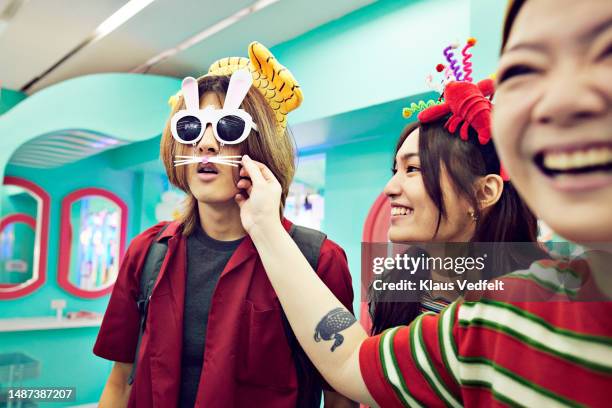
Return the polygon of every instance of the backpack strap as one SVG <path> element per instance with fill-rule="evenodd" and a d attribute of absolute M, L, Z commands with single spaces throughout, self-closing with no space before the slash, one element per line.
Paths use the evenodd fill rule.
<path fill-rule="evenodd" d="M 299 343 L 283 310 L 282 313 L 282 321 L 286 337 L 292 353 L 298 381 L 298 395 L 296 408 L 317 408 L 321 406 L 321 393 L 322 385 L 318 376 L 313 374 L 318 372 Z M 289 232 L 294 241 L 315 272 L 317 271 L 318 264 L 321 246 L 327 237 L 324 233 L 316 230 L 300 226 L 293 225 Z"/>
<path fill-rule="evenodd" d="M 153 289 L 162 266 L 168 247 L 167 240 L 157 240 L 170 224 L 168 223 L 158 232 L 148 250 L 140 279 L 140 288 L 138 298 L 136 304 L 140 314 L 140 323 L 139 332 L 134 361 L 130 375 L 128 379 L 128 384 L 132 385 L 134 381 L 142 338 L 144 333 L 148 311 L 149 303 Z"/>
<path fill-rule="evenodd" d="M 312 268 L 316 271 L 321 247 L 328 235 L 316 230 L 302 226 L 292 225 L 289 234 L 297 245 L 304 256 L 308 261 Z"/>

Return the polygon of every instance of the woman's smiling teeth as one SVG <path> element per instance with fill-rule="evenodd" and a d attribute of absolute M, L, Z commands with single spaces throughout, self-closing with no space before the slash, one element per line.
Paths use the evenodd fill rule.
<path fill-rule="evenodd" d="M 394 216 L 400 216 L 412 214 L 414 211 L 413 209 L 405 207 L 392 207 L 391 210 L 391 215 Z"/>
<path fill-rule="evenodd" d="M 545 151 L 540 153 L 535 156 L 535 162 L 545 174 L 549 175 L 564 174 L 576 174 L 597 171 L 607 171 L 612 170 L 612 146 L 593 146 L 571 151 Z"/>

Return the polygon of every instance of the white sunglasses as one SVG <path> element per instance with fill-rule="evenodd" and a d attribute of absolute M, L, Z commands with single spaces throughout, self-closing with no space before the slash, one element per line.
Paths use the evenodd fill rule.
<path fill-rule="evenodd" d="M 199 93 L 197 79 L 190 77 L 185 78 L 182 83 L 182 93 L 184 97 L 186 108 L 175 113 L 171 119 L 171 134 L 179 143 L 196 145 L 203 136 L 207 125 L 211 124 L 214 136 L 222 144 L 237 144 L 245 140 L 250 133 L 251 129 L 258 131 L 257 127 L 249 113 L 239 107 L 252 84 L 253 78 L 248 70 L 242 69 L 232 73 L 223 107 L 219 109 L 209 106 L 203 109 L 199 108 Z"/>

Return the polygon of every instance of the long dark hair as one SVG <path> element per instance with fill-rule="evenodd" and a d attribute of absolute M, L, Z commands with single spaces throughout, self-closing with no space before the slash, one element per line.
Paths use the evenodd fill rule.
<path fill-rule="evenodd" d="M 510 182 L 505 182 L 500 198 L 485 214 L 480 211 L 474 185 L 478 178 L 490 174 L 499 174 L 501 165 L 492 141 L 484 145 L 480 145 L 476 133 L 470 128 L 468 142 L 461 140 L 458 134 L 451 134 L 444 128 L 447 117 L 433 123 L 423 124 L 417 122 L 407 125 L 402 132 L 395 149 L 396 155 L 408 136 L 418 128 L 420 132 L 419 143 L 419 155 L 422 171 L 423 182 L 428 195 L 438 210 L 438 218 L 434 236 L 438 233 L 442 221 L 447 215 L 447 205 L 444 200 L 441 184 L 442 169 L 444 167 L 456 194 L 468 201 L 475 210 L 476 226 L 471 242 L 537 242 L 537 219 L 520 197 Z M 373 325 L 372 333 L 377 334 L 390 327 L 408 323 L 419 315 L 421 305 L 417 302 L 385 302 L 370 297 L 370 311 Z M 529 251 L 511 251 L 505 250 L 493 251 L 492 257 L 488 261 L 488 270 L 493 271 L 495 275 L 489 274 L 486 278 L 502 275 L 515 270 L 528 267 L 535 260 L 545 258 L 545 253 L 536 245 Z"/>
<path fill-rule="evenodd" d="M 537 240 L 537 219 L 519 196 L 511 183 L 506 181 L 499 200 L 490 210 L 486 216 L 480 212 L 474 185 L 478 178 L 490 174 L 499 174 L 501 165 L 492 141 L 482 146 L 478 141 L 476 133 L 471 127 L 467 143 L 446 130 L 443 125 L 448 117 L 434 123 L 410 125 L 404 129 L 396 147 L 396 153 L 412 131 L 420 127 L 419 158 L 423 169 L 422 176 L 426 191 L 439 211 L 436 233 L 438 232 L 442 219 L 448 215 L 440 181 L 443 164 L 447 171 L 448 176 L 457 194 L 468 201 L 475 210 L 476 226 L 475 233 L 471 241 L 476 242 L 531 242 Z"/>

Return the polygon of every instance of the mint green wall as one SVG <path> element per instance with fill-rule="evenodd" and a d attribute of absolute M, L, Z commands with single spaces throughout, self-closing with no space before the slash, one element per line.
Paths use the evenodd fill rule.
<path fill-rule="evenodd" d="M 37 208 L 37 203 L 35 199 L 30 195 L 22 191 L 22 193 L 11 195 L 4 195 L 1 200 L 2 200 L 2 217 L 8 216 L 8 215 L 16 213 L 23 213 L 36 218 Z"/>
<path fill-rule="evenodd" d="M 370 208 L 390 177 L 392 164 L 393 151 L 396 141 L 395 135 L 383 135 L 368 140 L 331 148 L 327 152 L 326 159 L 325 218 L 323 230 L 328 234 L 329 238 L 335 241 L 343 247 L 347 254 L 355 292 L 354 311 L 359 312 L 361 264 L 361 243 L 363 231 L 362 227 Z"/>
<path fill-rule="evenodd" d="M 473 77 L 477 80 L 487 77 L 496 72 L 502 34 L 502 24 L 505 12 L 507 0 L 471 0 L 470 9 L 470 17 L 471 35 L 477 39 L 477 45 L 472 49 L 474 55 L 472 60 L 473 64 L 474 73 Z"/>
<path fill-rule="evenodd" d="M 27 95 L 21 92 L 8 89 L 0 89 L 0 115 L 6 112 L 12 108 L 27 97 Z"/>
<path fill-rule="evenodd" d="M 32 169 L 10 165 L 7 169 L 7 175 L 22 177 L 35 183 L 49 194 L 51 200 L 48 244 L 47 283 L 37 291 L 25 297 L 13 300 L 3 301 L 0 304 L 3 314 L 8 317 L 19 316 L 37 316 L 54 314 L 48 303 L 53 296 L 67 297 L 69 310 L 77 310 L 81 308 L 85 308 L 97 311 L 104 311 L 105 305 L 104 299 L 93 301 L 80 299 L 65 292 L 56 285 L 57 278 L 56 271 L 58 260 L 60 225 L 61 201 L 68 194 L 79 189 L 91 187 L 103 188 L 111 191 L 120 197 L 128 206 L 131 211 L 141 205 L 131 196 L 134 189 L 134 173 L 130 171 L 121 171 L 109 169 L 107 163 L 100 155 L 56 169 Z M 128 218 L 128 242 L 136 233 L 132 224 Z"/>
<path fill-rule="evenodd" d="M 168 187 L 167 178 L 159 173 L 145 171 L 140 173 L 140 175 L 142 182 L 142 200 L 141 198 L 142 205 L 140 209 L 140 224 L 143 229 L 157 222 L 155 216 L 155 208 L 160 200 L 160 193 L 166 191 Z"/>
<path fill-rule="evenodd" d="M 295 124 L 390 101 L 426 91 L 425 82 L 426 75 L 433 72 L 437 63 L 443 62 L 442 49 L 452 41 L 464 41 L 470 34 L 470 0 L 381 0 L 339 19 L 317 28 L 295 39 L 273 47 L 272 51 L 283 64 L 290 68 L 304 92 L 304 104 L 290 115 L 290 122 Z"/>

